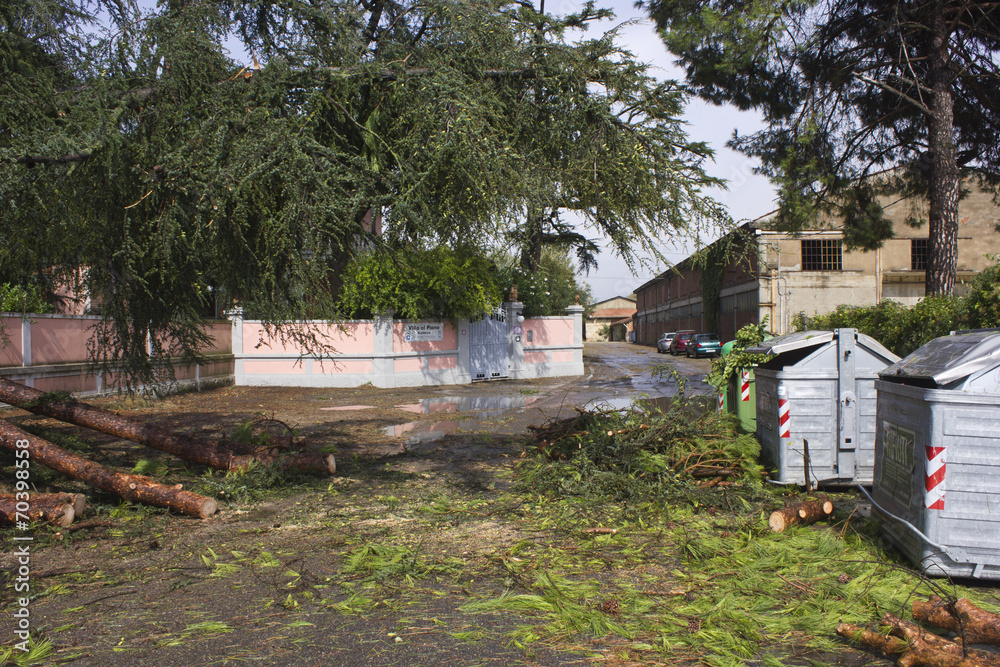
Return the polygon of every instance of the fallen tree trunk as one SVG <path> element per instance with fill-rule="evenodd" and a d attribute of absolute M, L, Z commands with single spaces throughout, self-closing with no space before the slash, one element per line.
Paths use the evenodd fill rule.
<path fill-rule="evenodd" d="M 904 639 L 884 634 L 866 627 L 841 622 L 837 625 L 836 633 L 849 640 L 876 650 L 885 656 L 901 655 L 909 649 L 909 645 Z"/>
<path fill-rule="evenodd" d="M 0 526 L 7 527 L 37 522 L 46 523 L 61 527 L 68 527 L 79 514 L 74 505 L 74 500 L 71 494 L 30 494 L 27 500 L 19 500 L 16 494 L 1 494 L 0 499 Z"/>
<path fill-rule="evenodd" d="M 928 601 L 914 601 L 912 610 L 914 618 L 952 631 L 960 636 L 965 644 L 984 644 L 1000 646 L 1000 615 L 982 609 L 963 597 L 952 603 L 947 603 L 937 596 L 931 596 Z"/>
<path fill-rule="evenodd" d="M 15 452 L 27 450 L 29 454 L 28 459 L 18 459 L 40 464 L 79 480 L 94 488 L 113 493 L 127 500 L 168 508 L 184 514 L 205 518 L 215 513 L 218 503 L 211 498 L 172 486 L 162 484 L 145 477 L 120 472 L 88 460 L 62 449 L 43 439 L 25 432 L 0 419 L 0 446 Z"/>
<path fill-rule="evenodd" d="M 1000 656 L 972 650 L 967 650 L 961 645 L 934 634 L 912 623 L 887 613 L 881 620 L 881 625 L 890 627 L 889 635 L 856 625 L 841 623 L 837 626 L 837 634 L 850 640 L 863 644 L 888 656 L 898 656 L 897 663 L 901 667 L 1000 667 Z"/>
<path fill-rule="evenodd" d="M 813 501 L 807 501 L 783 508 L 772 513 L 769 518 L 769 526 L 773 532 L 781 532 L 793 525 L 798 524 L 808 525 L 816 522 L 831 515 L 834 508 L 833 503 L 826 498 Z"/>
<path fill-rule="evenodd" d="M 0 378 L 0 401 L 34 413 L 92 429 L 121 438 L 128 439 L 186 460 L 222 470 L 242 470 L 256 461 L 268 464 L 276 463 L 287 469 L 324 471 L 333 474 L 336 469 L 334 455 L 306 454 L 294 454 L 281 457 L 268 453 L 249 455 L 236 454 L 213 443 L 191 436 L 175 433 L 74 400 L 48 400 L 43 392 Z"/>

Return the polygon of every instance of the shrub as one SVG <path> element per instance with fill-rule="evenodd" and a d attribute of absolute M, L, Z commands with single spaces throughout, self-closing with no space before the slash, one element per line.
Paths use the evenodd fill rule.
<path fill-rule="evenodd" d="M 873 306 L 839 306 L 834 312 L 813 317 L 797 316 L 792 325 L 798 330 L 817 329 L 855 328 L 860 332 L 870 336 L 899 356 L 905 356 L 936 337 L 946 335 L 951 331 L 968 327 L 965 301 L 962 297 L 926 296 L 910 309 L 888 298 Z"/>
<path fill-rule="evenodd" d="M 966 299 L 966 305 L 969 328 L 991 328 L 1000 327 L 1000 262 L 993 266 L 985 270 L 974 278 L 971 290 Z"/>
<path fill-rule="evenodd" d="M 349 317 L 372 317 L 391 309 L 401 317 L 409 319 L 433 318 L 474 317 L 501 303 L 503 295 L 497 280 L 497 272 L 493 263 L 473 250 L 460 248 L 456 250 L 442 246 L 428 250 L 412 249 L 393 253 L 373 252 L 353 262 L 348 268 L 342 289 L 340 304 Z"/>
<path fill-rule="evenodd" d="M 53 308 L 45 299 L 44 291 L 37 285 L 26 287 L 3 282 L 0 286 L 0 312 L 31 313 L 47 313 L 52 312 Z"/>

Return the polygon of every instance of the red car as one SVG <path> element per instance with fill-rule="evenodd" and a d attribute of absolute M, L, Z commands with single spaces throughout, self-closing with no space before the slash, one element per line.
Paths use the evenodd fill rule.
<path fill-rule="evenodd" d="M 686 353 L 687 345 L 696 333 L 692 330 L 686 330 L 684 331 L 679 331 L 670 344 L 669 353 L 673 356 Z"/>

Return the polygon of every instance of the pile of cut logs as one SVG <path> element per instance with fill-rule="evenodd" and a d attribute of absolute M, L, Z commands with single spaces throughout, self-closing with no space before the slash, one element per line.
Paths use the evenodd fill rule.
<path fill-rule="evenodd" d="M 163 451 L 188 461 L 224 471 L 243 469 L 256 462 L 292 469 L 317 471 L 333 474 L 336 469 L 335 456 L 309 453 L 280 454 L 268 449 L 246 454 L 236 452 L 226 446 L 195 437 L 176 433 L 72 399 L 52 399 L 43 392 L 0 378 L 0 401 L 34 413 L 140 443 L 145 446 Z M 180 485 L 166 485 L 149 478 L 112 469 L 69 452 L 47 441 L 0 420 L 0 446 L 13 452 L 26 449 L 30 463 L 45 466 L 79 480 L 91 487 L 116 494 L 124 499 L 168 508 L 184 514 L 205 518 L 217 512 L 217 503 L 214 499 L 182 489 Z M 70 512 L 66 508 L 67 503 L 45 498 L 43 494 L 32 494 L 29 506 L 39 508 L 39 513 L 31 519 L 60 522 L 70 522 L 83 510 Z M 16 512 L 17 498 L 0 496 L 0 525 L 8 511 L 12 517 Z"/>
<path fill-rule="evenodd" d="M 848 639 L 865 645 L 887 656 L 897 657 L 897 664 L 903 667 L 1000 667 L 1000 654 L 969 648 L 972 645 L 1000 646 L 1000 615 L 983 610 L 965 598 L 949 602 L 932 595 L 928 601 L 914 601 L 912 611 L 914 619 L 956 633 L 954 640 L 940 636 L 913 622 L 888 614 L 882 617 L 879 629 L 844 623 L 838 625 L 837 634 Z"/>

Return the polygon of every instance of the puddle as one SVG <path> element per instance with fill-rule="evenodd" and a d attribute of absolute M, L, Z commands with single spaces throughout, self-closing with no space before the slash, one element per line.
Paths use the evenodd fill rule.
<path fill-rule="evenodd" d="M 438 397 L 422 399 L 417 403 L 402 404 L 395 406 L 401 410 L 417 414 L 457 413 L 473 411 L 488 415 L 500 413 L 507 410 L 525 407 L 540 399 L 536 396 L 530 397 L 515 397 L 505 396 L 477 397 L 458 396 L 454 397 Z"/>
<path fill-rule="evenodd" d="M 449 414 L 470 412 L 475 414 L 473 419 L 438 421 L 415 421 L 383 428 L 383 433 L 391 437 L 404 438 L 409 445 L 434 441 L 455 433 L 475 431 L 481 429 L 481 420 L 501 415 L 508 411 L 526 407 L 541 399 L 541 396 L 444 396 L 422 399 L 419 402 L 395 405 L 397 409 L 416 414 Z"/>
<path fill-rule="evenodd" d="M 584 405 L 582 409 L 585 411 L 590 411 L 595 412 L 609 410 L 625 410 L 631 408 L 634 402 L 633 397 L 615 397 L 613 398 L 605 398 L 592 400 Z"/>
<path fill-rule="evenodd" d="M 369 409 L 373 409 L 375 406 L 365 405 L 350 405 L 346 406 L 328 407 L 320 408 L 320 410 L 325 411 L 348 411 Z"/>
<path fill-rule="evenodd" d="M 634 409 L 640 412 L 652 408 L 667 412 L 673 399 L 670 395 L 653 398 L 643 396 L 637 397 L 632 397 L 616 397 L 595 399 L 584 405 L 583 409 L 589 411 L 600 411 L 605 410 L 622 411 L 630 409 Z"/>
<path fill-rule="evenodd" d="M 392 437 L 405 438 L 408 445 L 435 441 L 449 435 L 464 431 L 474 430 L 479 424 L 473 421 L 460 420 L 454 421 L 431 422 L 427 421 L 419 422 L 410 422 L 403 424 L 385 427 L 383 429 L 384 434 Z"/>

